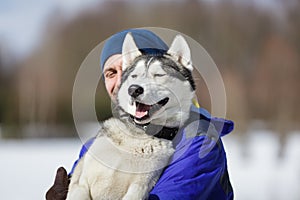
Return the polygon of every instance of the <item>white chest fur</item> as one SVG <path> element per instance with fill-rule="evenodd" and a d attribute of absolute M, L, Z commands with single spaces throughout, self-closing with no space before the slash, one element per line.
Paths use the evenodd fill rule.
<path fill-rule="evenodd" d="M 113 118 L 104 122 L 102 129 L 87 153 L 79 162 L 75 170 L 69 188 L 67 200 L 98 200 L 121 199 L 126 200 L 145 199 L 150 191 L 157 181 L 163 169 L 168 163 L 169 159 L 174 152 L 171 141 L 160 139 L 147 135 L 142 131 L 134 126 L 130 128 L 118 119 Z"/>

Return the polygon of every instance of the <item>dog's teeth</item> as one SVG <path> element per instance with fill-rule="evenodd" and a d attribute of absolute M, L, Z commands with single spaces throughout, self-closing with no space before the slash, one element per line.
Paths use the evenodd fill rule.
<path fill-rule="evenodd" d="M 129 102 L 132 107 L 134 104 L 134 103 L 133 99 L 130 99 L 130 102 Z"/>

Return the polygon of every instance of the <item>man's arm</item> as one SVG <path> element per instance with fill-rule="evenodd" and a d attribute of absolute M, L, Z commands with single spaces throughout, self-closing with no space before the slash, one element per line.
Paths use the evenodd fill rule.
<path fill-rule="evenodd" d="M 212 140 L 207 140 L 207 136 L 203 135 L 201 136 L 197 136 L 190 141 L 184 144 L 181 148 L 186 148 L 183 152 L 179 152 L 182 150 L 177 148 L 175 154 L 175 158 L 165 170 L 156 185 L 150 193 L 149 200 L 165 200 L 177 199 L 196 200 L 209 199 L 228 200 L 233 199 L 233 193 L 227 172 L 227 164 L 225 152 L 221 140 L 217 142 Z M 205 151 L 206 149 L 210 149 L 209 153 L 203 157 L 199 156 L 200 151 Z M 176 153 L 180 153 L 178 157 Z"/>
<path fill-rule="evenodd" d="M 65 200 L 67 196 L 69 183 L 69 180 L 73 173 L 75 168 L 76 167 L 78 162 L 84 155 L 92 144 L 95 138 L 93 137 L 85 143 L 82 147 L 80 151 L 79 158 L 74 163 L 71 171 L 68 176 L 66 170 L 62 167 L 58 168 L 54 183 L 48 191 L 47 190 L 46 196 L 46 200 Z"/>

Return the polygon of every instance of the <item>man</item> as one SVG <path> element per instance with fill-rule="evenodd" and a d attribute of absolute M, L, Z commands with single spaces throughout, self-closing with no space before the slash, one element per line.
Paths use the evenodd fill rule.
<path fill-rule="evenodd" d="M 233 199 L 233 193 L 227 170 L 227 164 L 225 151 L 220 137 L 227 134 L 233 130 L 233 122 L 218 118 L 214 118 L 205 110 L 201 108 L 192 107 L 190 114 L 190 120 L 191 124 L 196 122 L 198 127 L 193 134 L 193 137 L 188 137 L 189 131 L 187 127 L 179 132 L 185 136 L 178 141 L 173 141 L 176 145 L 176 151 L 170 163 L 165 169 L 159 180 L 149 195 L 149 199 L 158 199 L 162 200 L 167 199 L 193 199 L 228 200 Z M 113 102 L 115 102 L 121 79 L 122 71 L 122 61 L 121 57 L 123 40 L 128 32 L 131 32 L 140 51 L 145 54 L 158 54 L 168 50 L 168 46 L 156 35 L 150 31 L 142 29 L 131 29 L 117 33 L 108 39 L 105 44 L 101 54 L 101 68 L 103 69 L 106 89 Z M 68 175 L 64 168 L 59 168 L 53 185 L 46 194 L 46 199 L 50 200 L 54 199 L 58 200 L 66 198 L 68 186 Z M 82 157 L 93 142 L 93 138 L 82 147 L 78 160 Z M 78 161 L 76 161 L 70 174 L 71 176 Z M 174 139 L 165 134 L 164 139 Z"/>

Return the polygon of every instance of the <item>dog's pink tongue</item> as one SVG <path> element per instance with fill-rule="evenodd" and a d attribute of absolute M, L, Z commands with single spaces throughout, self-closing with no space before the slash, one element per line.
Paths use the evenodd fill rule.
<path fill-rule="evenodd" d="M 136 108 L 135 117 L 137 118 L 141 118 L 147 115 L 149 110 L 151 106 L 149 105 L 141 104 L 139 103 Z"/>

